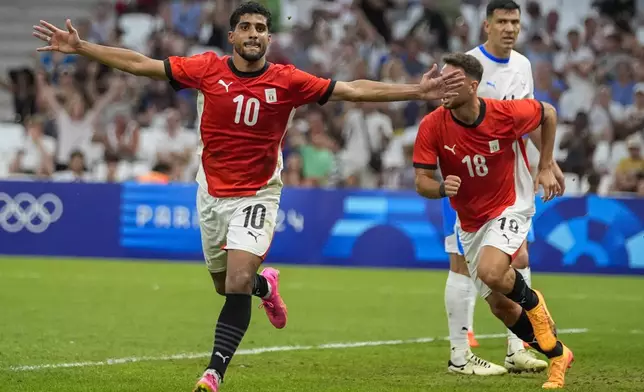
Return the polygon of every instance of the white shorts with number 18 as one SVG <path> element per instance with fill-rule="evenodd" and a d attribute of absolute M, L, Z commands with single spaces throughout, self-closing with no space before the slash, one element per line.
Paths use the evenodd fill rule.
<path fill-rule="evenodd" d="M 200 186 L 197 193 L 197 204 L 203 251 L 208 270 L 213 273 L 222 272 L 227 269 L 227 258 L 226 251 L 232 249 L 245 251 L 263 258 L 268 251 L 273 237 L 279 205 L 281 190 L 273 188 L 267 188 L 260 190 L 255 196 L 243 197 L 217 198 L 212 196 Z"/>

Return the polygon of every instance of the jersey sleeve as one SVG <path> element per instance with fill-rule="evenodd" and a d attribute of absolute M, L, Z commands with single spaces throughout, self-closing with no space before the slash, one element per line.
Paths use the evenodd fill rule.
<path fill-rule="evenodd" d="M 199 89 L 204 75 L 209 68 L 212 60 L 217 58 L 216 54 L 212 52 L 207 52 L 188 57 L 172 56 L 164 60 L 165 72 L 168 79 L 172 87 L 176 90 L 180 90 L 186 88 L 190 88 Z"/>
<path fill-rule="evenodd" d="M 317 77 L 293 67 L 293 69 L 290 86 L 289 89 L 293 97 L 293 100 L 296 107 L 314 102 L 318 102 L 318 104 L 323 105 L 329 100 L 335 86 L 336 81 Z"/>
<path fill-rule="evenodd" d="M 422 120 L 419 126 L 419 130 L 415 141 L 413 153 L 413 166 L 416 168 L 433 170 L 437 169 L 438 156 L 436 146 L 436 134 L 437 130 L 434 123 L 430 118 L 434 116 L 429 115 Z"/>
<path fill-rule="evenodd" d="M 544 106 L 540 101 L 533 99 L 523 99 L 504 102 L 507 115 L 513 119 L 513 130 L 516 137 L 519 138 L 533 131 L 543 123 L 544 119 Z"/>

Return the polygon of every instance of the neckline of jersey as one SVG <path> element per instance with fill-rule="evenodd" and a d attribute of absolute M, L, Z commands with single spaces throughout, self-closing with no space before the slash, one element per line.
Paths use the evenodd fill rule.
<path fill-rule="evenodd" d="M 264 65 L 260 70 L 248 72 L 241 71 L 235 67 L 232 56 L 228 58 L 227 64 L 230 69 L 236 76 L 244 78 L 250 78 L 257 77 L 261 75 L 267 71 L 270 65 L 270 64 L 267 60 Z"/>
<path fill-rule="evenodd" d="M 468 124 L 456 118 L 451 110 L 449 111 L 452 118 L 454 122 L 463 127 L 468 128 L 475 128 L 479 126 L 483 121 L 486 114 L 486 104 L 483 99 L 479 97 L 478 99 L 480 103 L 480 111 L 478 116 L 476 120 L 472 124 Z"/>
<path fill-rule="evenodd" d="M 479 45 L 479 48 L 484 55 L 489 59 L 497 63 L 501 64 L 505 64 L 509 63 L 510 58 L 502 58 L 494 56 L 485 49 L 484 44 L 480 44 L 482 45 Z"/>

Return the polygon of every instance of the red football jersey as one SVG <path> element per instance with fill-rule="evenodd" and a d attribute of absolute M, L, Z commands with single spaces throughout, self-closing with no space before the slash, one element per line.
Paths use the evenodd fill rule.
<path fill-rule="evenodd" d="M 458 176 L 462 181 L 457 195 L 450 198 L 450 203 L 456 211 L 462 229 L 467 232 L 475 232 L 487 222 L 500 215 L 507 207 L 513 207 L 516 211 L 534 215 L 534 188 L 522 136 L 534 130 L 543 122 L 544 110 L 542 103 L 533 99 L 509 100 L 505 101 L 479 98 L 481 104 L 480 115 L 472 125 L 464 124 L 453 116 L 451 111 L 442 107 L 427 115 L 421 122 L 415 144 L 413 158 L 414 166 L 420 168 L 437 169 L 438 165 L 444 178 L 450 175 Z"/>
<path fill-rule="evenodd" d="M 282 167 L 281 148 L 289 124 L 298 106 L 314 102 L 324 104 L 329 98 L 335 85 L 334 81 L 319 78 L 299 70 L 292 66 L 267 63 L 264 68 L 256 72 L 242 72 L 236 69 L 230 56 L 218 57 L 213 51 L 189 57 L 171 57 L 165 60 L 166 75 L 175 89 L 192 88 L 199 90 L 198 106 L 200 119 L 200 135 L 201 165 L 196 180 L 214 197 L 236 197 L 251 196 L 269 183 L 281 183 L 280 175 Z"/>

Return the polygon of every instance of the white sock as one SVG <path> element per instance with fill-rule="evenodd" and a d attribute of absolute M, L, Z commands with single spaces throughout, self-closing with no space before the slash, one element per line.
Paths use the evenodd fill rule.
<path fill-rule="evenodd" d="M 469 346 L 467 338 L 467 333 L 469 328 L 468 321 L 469 308 L 471 307 L 471 301 L 466 299 L 471 297 L 471 292 L 475 291 L 470 277 L 449 271 L 445 289 L 445 306 L 448 320 L 449 336 L 451 347 L 451 361 L 457 365 L 461 365 L 465 363 L 465 356 L 469 351 Z"/>
<path fill-rule="evenodd" d="M 508 347 L 507 351 L 508 355 L 514 354 L 516 352 L 524 349 L 523 341 L 508 329 Z M 522 269 L 515 269 L 520 273 L 524 279 L 529 288 L 531 285 L 531 271 L 529 267 Z"/>
<path fill-rule="evenodd" d="M 467 318 L 468 322 L 468 329 L 473 332 L 473 321 L 476 302 L 478 295 L 474 282 L 470 279 L 471 288 L 468 292 L 469 297 L 464 299 L 469 302 Z"/>
<path fill-rule="evenodd" d="M 522 276 L 528 287 L 532 287 L 531 282 L 531 271 L 530 267 L 527 267 L 523 269 L 516 269 Z"/>

